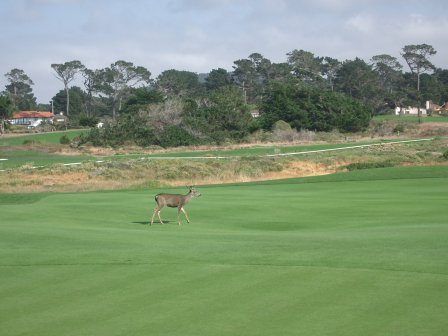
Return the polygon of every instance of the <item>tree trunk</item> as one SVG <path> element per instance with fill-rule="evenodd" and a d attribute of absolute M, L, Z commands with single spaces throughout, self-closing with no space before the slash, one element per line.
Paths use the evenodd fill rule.
<path fill-rule="evenodd" d="M 68 85 L 65 86 L 67 99 L 66 102 L 66 114 L 68 118 L 69 115 L 69 90 Z"/>

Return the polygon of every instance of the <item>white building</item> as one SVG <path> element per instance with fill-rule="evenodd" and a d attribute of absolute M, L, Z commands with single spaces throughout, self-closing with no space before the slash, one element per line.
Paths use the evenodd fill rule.
<path fill-rule="evenodd" d="M 413 115 L 418 116 L 418 107 L 413 107 L 409 106 L 407 107 L 396 107 L 395 110 L 395 115 L 400 115 L 400 109 L 402 115 Z M 426 116 L 427 114 L 427 109 L 425 108 L 420 108 L 420 112 L 422 116 Z"/>

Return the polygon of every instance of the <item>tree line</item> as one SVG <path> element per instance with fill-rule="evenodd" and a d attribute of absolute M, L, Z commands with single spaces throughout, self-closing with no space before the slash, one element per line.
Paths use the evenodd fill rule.
<path fill-rule="evenodd" d="M 116 145 L 128 141 L 144 146 L 149 145 L 175 146 L 189 144 L 243 139 L 249 133 L 259 129 L 270 130 L 277 121 L 282 120 L 297 130 L 329 131 L 335 129 L 345 132 L 360 131 L 366 128 L 372 115 L 386 113 L 396 106 L 421 106 L 423 101 L 431 100 L 439 104 L 448 100 L 448 70 L 436 68 L 429 59 L 437 52 L 431 45 L 404 45 L 401 55 L 408 68 L 404 68 L 396 57 L 385 54 L 373 56 L 368 63 L 359 58 L 343 61 L 328 57 L 319 57 L 308 51 L 294 50 L 286 54 L 286 62 L 275 63 L 255 52 L 246 58 L 234 61 L 232 72 L 219 68 L 203 74 L 172 69 L 164 71 L 153 80 L 149 69 L 121 60 L 103 69 L 89 69 L 77 60 L 50 65 L 63 87 L 52 99 L 53 111 L 63 111 L 74 124 L 92 126 L 101 118 L 109 120 L 105 129 L 92 131 L 87 140 L 98 145 Z M 32 91 L 33 81 L 21 69 L 12 69 L 6 76 L 8 83 L 0 96 L 0 110 L 14 110 L 51 109 L 48 104 L 38 105 Z M 82 78 L 83 88 L 70 86 L 76 77 Z M 259 113 L 260 118 L 252 118 L 250 112 Z"/>

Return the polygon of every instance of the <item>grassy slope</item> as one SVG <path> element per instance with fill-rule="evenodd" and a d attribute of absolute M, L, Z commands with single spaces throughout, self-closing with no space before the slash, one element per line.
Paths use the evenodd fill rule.
<path fill-rule="evenodd" d="M 0 169 L 6 169 L 17 168 L 27 164 L 31 166 L 49 166 L 55 164 L 71 163 L 98 160 L 93 157 L 86 156 L 80 155 L 69 155 L 71 156 L 56 154 L 58 153 L 48 153 L 40 151 L 34 150 L 11 150 L 0 153 L 0 158 L 8 160 L 4 161 L 0 161 Z"/>
<path fill-rule="evenodd" d="M 0 159 L 7 159 L 7 161 L 0 161 L 0 169 L 7 169 L 19 167 L 26 164 L 30 164 L 36 166 L 45 166 L 57 163 L 69 163 L 90 160 L 96 160 L 92 157 L 84 156 L 83 155 L 73 156 L 67 156 L 35 149 L 31 149 L 26 146 L 22 146 L 26 140 L 44 144 L 59 144 L 60 138 L 65 135 L 70 139 L 72 139 L 81 134 L 87 132 L 87 130 L 71 130 L 69 131 L 44 133 L 10 137 L 4 137 L 0 138 Z M 2 150 L 2 148 L 7 146 L 13 148 L 6 150 Z"/>
<path fill-rule="evenodd" d="M 168 225 L 147 225 L 153 206 L 152 195 L 158 191 L 131 191 L 66 194 L 0 195 L 0 298 L 0 328 L 2 335 L 313 335 L 442 335 L 447 331 L 448 297 L 448 224 L 446 218 L 446 191 L 448 187 L 447 167 L 380 169 L 318 178 L 240 185 L 205 186 L 200 189 L 204 195 L 187 206 L 192 223 L 177 227 L 175 209 L 165 209 L 162 213 Z"/>
<path fill-rule="evenodd" d="M 23 135 L 22 136 L 6 137 L 0 138 L 0 146 L 18 146 L 22 145 L 26 141 L 31 141 L 44 143 L 55 144 L 60 144 L 60 138 L 65 135 L 70 139 L 72 139 L 80 135 L 80 134 L 88 132 L 88 130 L 67 130 L 69 131 L 53 132 L 43 133 Z"/>
<path fill-rule="evenodd" d="M 17 150 L 0 151 L 0 158 L 8 160 L 0 162 L 0 169 L 7 169 L 16 168 L 28 163 L 35 166 L 49 166 L 53 164 L 82 162 L 100 160 L 124 161 L 134 159 L 158 157 L 162 158 L 165 157 L 179 158 L 192 157 L 212 157 L 216 156 L 221 157 L 244 157 L 273 155 L 289 153 L 298 153 L 310 151 L 317 151 L 332 150 L 342 148 L 350 148 L 357 146 L 393 142 L 393 140 L 381 140 L 383 141 L 357 142 L 352 142 L 348 143 L 289 146 L 280 145 L 276 146 L 258 146 L 227 150 L 187 151 L 177 151 L 165 153 L 147 154 L 140 153 L 138 154 L 130 154 L 116 155 L 105 157 L 97 157 L 86 155 L 63 155 L 56 153 L 47 153 L 43 151 L 17 147 Z"/>

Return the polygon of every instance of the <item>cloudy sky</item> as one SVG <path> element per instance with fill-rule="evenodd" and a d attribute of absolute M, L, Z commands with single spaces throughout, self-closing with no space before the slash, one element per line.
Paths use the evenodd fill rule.
<path fill-rule="evenodd" d="M 313 0 L 309 1 L 299 0 L 0 0 L 0 92 L 7 83 L 4 74 L 15 68 L 22 69 L 34 82 L 33 91 L 39 102 L 46 103 L 63 87 L 54 75 L 50 64 L 78 60 L 92 70 L 106 67 L 118 60 L 125 60 L 148 69 L 154 78 L 164 70 L 172 69 L 192 71 L 200 73 L 219 68 L 232 70 L 233 61 L 245 58 L 256 51 L 275 63 L 286 61 L 286 54 L 294 49 L 310 51 L 317 56 L 329 56 L 342 61 L 359 57 L 368 62 L 373 55 L 388 54 L 401 59 L 400 53 L 404 45 L 426 43 L 434 47 L 438 53 L 430 59 L 438 67 L 448 69 L 448 0 Z"/>

